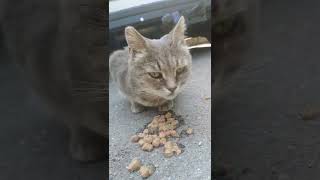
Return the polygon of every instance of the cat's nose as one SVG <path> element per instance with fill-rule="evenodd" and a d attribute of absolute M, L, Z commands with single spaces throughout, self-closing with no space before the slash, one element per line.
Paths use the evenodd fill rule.
<path fill-rule="evenodd" d="M 168 90 L 172 92 L 172 93 L 176 90 L 177 86 L 173 86 L 175 87 L 171 87 L 169 88 L 168 86 Z"/>

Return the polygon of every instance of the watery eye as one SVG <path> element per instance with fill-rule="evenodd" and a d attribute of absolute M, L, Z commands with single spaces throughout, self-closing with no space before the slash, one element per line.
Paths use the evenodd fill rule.
<path fill-rule="evenodd" d="M 158 79 L 162 77 L 161 74 L 162 73 L 156 72 L 152 72 L 148 74 L 153 78 Z"/>
<path fill-rule="evenodd" d="M 176 70 L 178 74 L 180 74 L 186 70 L 186 66 L 182 67 L 181 67 Z"/>

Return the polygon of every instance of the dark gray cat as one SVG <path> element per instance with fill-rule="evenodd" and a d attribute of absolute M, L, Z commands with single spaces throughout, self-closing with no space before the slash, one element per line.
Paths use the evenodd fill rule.
<path fill-rule="evenodd" d="M 104 0 L 84 1 L 80 2 L 75 0 L 31 0 L 27 2 L 16 0 L 0 0 L 0 26 L 5 42 L 6 49 L 12 58 L 19 66 L 23 72 L 26 80 L 31 86 L 32 89 L 58 117 L 66 123 L 70 130 L 70 150 L 73 158 L 82 161 L 91 161 L 106 157 L 105 146 L 107 142 L 107 91 L 106 34 L 106 5 Z"/>
<path fill-rule="evenodd" d="M 172 31 L 168 34 L 159 39 L 148 39 L 144 37 L 132 27 L 127 27 L 125 30 L 125 35 L 128 46 L 123 50 L 116 51 L 110 56 L 109 61 L 110 73 L 112 78 L 116 83 L 120 90 L 129 100 L 131 104 L 131 109 L 133 113 L 141 112 L 144 106 L 149 107 L 159 107 L 159 111 L 167 111 L 173 107 L 173 100 L 182 90 L 191 74 L 192 60 L 189 50 L 184 40 L 186 27 L 184 17 L 181 17 L 179 21 Z"/>

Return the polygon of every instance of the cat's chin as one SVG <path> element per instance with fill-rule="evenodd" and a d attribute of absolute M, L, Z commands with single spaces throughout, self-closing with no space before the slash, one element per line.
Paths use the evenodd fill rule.
<path fill-rule="evenodd" d="M 167 100 L 172 100 L 178 95 L 174 94 L 171 94 L 165 97 L 163 97 Z"/>

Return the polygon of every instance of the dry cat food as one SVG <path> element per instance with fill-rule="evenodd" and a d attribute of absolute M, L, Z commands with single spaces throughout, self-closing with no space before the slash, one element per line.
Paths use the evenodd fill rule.
<path fill-rule="evenodd" d="M 187 128 L 186 132 L 189 136 L 190 135 L 193 133 L 193 129 L 191 128 Z"/>
<path fill-rule="evenodd" d="M 139 170 L 141 166 L 141 163 L 139 159 L 135 158 L 135 160 L 134 158 L 130 164 L 129 164 L 127 168 L 129 172 L 133 172 Z"/>
<path fill-rule="evenodd" d="M 142 165 L 139 159 L 135 158 L 134 158 L 130 164 L 129 164 L 127 168 L 129 172 L 131 172 L 138 171 L 141 177 L 146 178 L 150 176 L 154 173 L 156 168 L 155 167 L 154 165 L 150 164 L 146 165 Z"/>
<path fill-rule="evenodd" d="M 131 137 L 131 142 L 138 142 L 139 140 L 139 136 L 137 135 L 135 135 Z"/>
<path fill-rule="evenodd" d="M 175 138 L 179 137 L 179 135 L 176 130 L 177 126 L 179 125 L 179 121 L 175 119 L 175 118 L 173 114 L 174 113 L 168 112 L 166 114 L 160 115 L 155 116 L 151 122 L 146 127 L 141 133 L 136 134 L 131 137 L 131 142 L 139 144 L 142 150 L 151 152 L 154 148 L 157 148 L 161 146 L 164 146 L 164 153 L 165 157 L 170 157 L 174 155 L 174 154 L 177 155 L 181 154 L 182 150 L 178 147 L 176 143 L 169 141 L 169 138 Z M 188 128 L 187 132 L 188 134 L 192 134 L 192 129 Z"/>
<path fill-rule="evenodd" d="M 171 157 L 175 154 L 174 153 L 177 155 L 178 155 L 182 153 L 182 151 L 175 142 L 174 142 L 169 141 L 165 143 L 164 148 L 164 156 L 167 157 Z"/>
<path fill-rule="evenodd" d="M 152 151 L 153 149 L 153 145 L 149 143 L 144 143 L 142 147 L 142 150 L 147 151 Z"/>
<path fill-rule="evenodd" d="M 146 178 L 150 176 L 154 173 L 155 169 L 155 166 L 154 166 L 150 164 L 148 165 L 144 165 L 140 168 L 139 172 L 140 176 L 143 176 L 141 177 Z"/>

